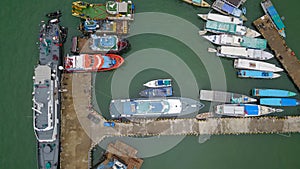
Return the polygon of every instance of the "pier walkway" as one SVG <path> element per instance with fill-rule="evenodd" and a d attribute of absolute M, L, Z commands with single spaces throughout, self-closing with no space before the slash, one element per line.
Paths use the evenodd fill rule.
<path fill-rule="evenodd" d="M 297 86 L 298 90 L 300 90 L 300 62 L 293 51 L 288 47 L 285 41 L 280 35 L 277 30 L 272 23 L 269 16 L 265 15 L 260 18 L 254 21 L 253 23 L 260 32 L 264 38 L 268 41 L 268 43 L 271 48 L 275 53 L 276 58 L 280 61 L 284 68 L 287 72 L 293 81 L 296 86 Z"/>

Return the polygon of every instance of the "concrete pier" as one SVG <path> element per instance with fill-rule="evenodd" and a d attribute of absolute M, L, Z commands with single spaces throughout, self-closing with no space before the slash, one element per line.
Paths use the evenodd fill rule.
<path fill-rule="evenodd" d="M 268 43 L 271 48 L 275 53 L 276 58 L 280 61 L 284 68 L 287 72 L 298 89 L 300 92 L 300 62 L 293 51 L 287 45 L 285 41 L 280 35 L 275 27 L 272 23 L 270 18 L 268 15 L 264 15 L 258 19 L 253 22 L 253 23 L 260 32 L 264 38 L 268 41 Z"/>

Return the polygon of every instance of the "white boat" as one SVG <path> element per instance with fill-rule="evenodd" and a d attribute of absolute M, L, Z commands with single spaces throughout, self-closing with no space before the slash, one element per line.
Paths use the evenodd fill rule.
<path fill-rule="evenodd" d="M 206 21 L 205 27 L 203 31 L 199 31 L 199 33 L 201 36 L 205 34 L 207 31 L 210 32 L 220 34 L 226 33 L 231 34 L 244 36 L 251 37 L 257 37 L 261 35 L 261 34 L 256 31 L 241 25 L 239 25 L 228 23 L 221 22 L 209 20 Z"/>
<path fill-rule="evenodd" d="M 234 35 L 228 34 L 222 34 L 220 35 L 211 35 L 203 36 L 204 38 L 213 43 L 217 45 L 221 45 L 234 46 L 244 47 L 258 49 L 262 49 L 262 50 L 266 49 L 267 45 L 267 40 L 265 39 L 258 38 L 254 38 L 243 36 Z"/>
<path fill-rule="evenodd" d="M 219 14 L 211 13 L 207 13 L 209 14 L 197 14 L 198 16 L 204 20 L 211 20 L 221 22 L 235 24 L 241 25 L 243 24 L 243 20 L 240 18 L 235 17 L 231 16 L 227 16 Z"/>
<path fill-rule="evenodd" d="M 274 64 L 267 63 L 262 61 L 258 61 L 243 59 L 235 59 L 234 64 L 234 68 L 241 69 L 259 70 L 264 71 L 275 72 L 279 72 L 283 71 L 283 69 L 278 67 Z"/>
<path fill-rule="evenodd" d="M 147 87 L 153 88 L 166 87 L 170 87 L 171 85 L 171 79 L 156 79 L 158 80 L 153 80 L 148 82 L 144 84 L 143 85 Z"/>
<path fill-rule="evenodd" d="M 216 52 L 216 55 L 221 57 L 234 58 L 244 58 L 258 60 L 268 60 L 274 57 L 274 55 L 268 52 L 261 50 L 255 49 L 251 49 L 243 47 L 224 46 L 220 46 L 222 47 L 217 47 L 217 49 L 209 48 L 208 51 L 211 52 Z"/>
<path fill-rule="evenodd" d="M 265 106 L 258 105 L 252 104 L 221 104 L 223 105 L 219 105 L 215 106 L 214 111 L 216 114 L 228 116 L 241 117 L 250 117 L 266 115 L 272 113 L 276 112 L 280 112 L 284 111 L 281 109 L 277 109 Z"/>

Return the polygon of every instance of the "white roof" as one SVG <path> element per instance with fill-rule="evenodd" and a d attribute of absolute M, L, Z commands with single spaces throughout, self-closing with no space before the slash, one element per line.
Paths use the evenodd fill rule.
<path fill-rule="evenodd" d="M 120 2 L 122 3 L 118 3 L 118 12 L 126 13 L 128 9 L 128 3 L 124 2 Z"/>
<path fill-rule="evenodd" d="M 34 82 L 35 84 L 44 83 L 45 80 L 47 80 L 51 79 L 51 68 L 47 65 L 38 65 L 35 69 L 35 82 Z"/>
<path fill-rule="evenodd" d="M 223 110 L 225 115 L 226 114 L 230 114 L 243 115 L 244 113 L 244 108 L 243 106 L 231 105 L 224 105 Z"/>
<path fill-rule="evenodd" d="M 220 51 L 221 54 L 229 55 L 242 56 L 246 57 L 247 55 L 247 49 L 243 47 L 239 47 L 225 46 L 221 46 Z"/>

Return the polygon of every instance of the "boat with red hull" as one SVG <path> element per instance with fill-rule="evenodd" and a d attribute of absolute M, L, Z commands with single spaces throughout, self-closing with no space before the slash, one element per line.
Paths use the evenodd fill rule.
<path fill-rule="evenodd" d="M 124 59 L 120 56 L 115 54 L 104 54 L 106 55 L 98 54 L 81 54 L 79 55 L 70 56 L 68 55 L 65 59 L 65 70 L 68 72 L 94 72 L 107 71 L 115 69 L 119 67 L 124 63 Z"/>

